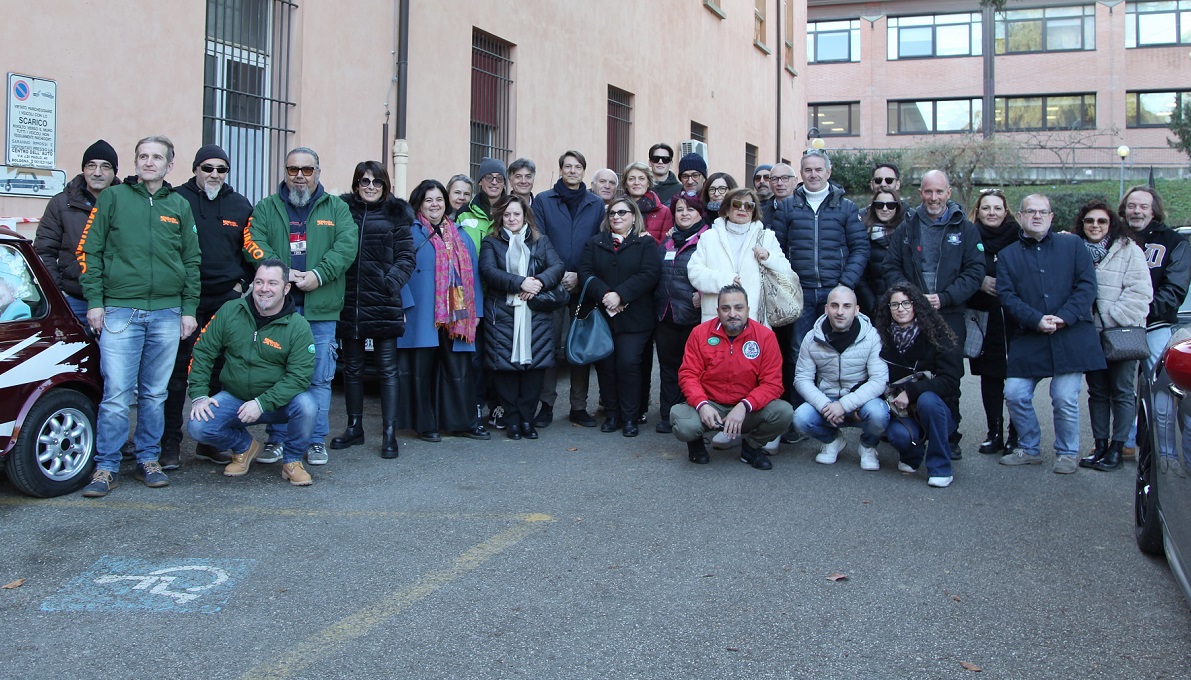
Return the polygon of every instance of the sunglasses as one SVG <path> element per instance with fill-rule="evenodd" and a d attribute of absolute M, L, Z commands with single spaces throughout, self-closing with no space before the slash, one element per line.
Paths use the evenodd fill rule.
<path fill-rule="evenodd" d="M 1085 217 L 1082 221 L 1084 225 L 1097 225 L 1106 226 L 1110 224 L 1110 220 L 1106 218 L 1089 218 Z"/>
<path fill-rule="evenodd" d="M 752 211 L 756 206 L 755 202 L 749 201 L 745 201 L 737 199 L 731 200 L 731 207 L 734 209 L 742 209 Z"/>
<path fill-rule="evenodd" d="M 873 177 L 870 182 L 875 185 L 879 185 L 883 184 L 892 185 L 898 181 L 897 178 L 891 177 Z"/>
<path fill-rule="evenodd" d="M 216 166 L 208 164 L 203 164 L 199 166 L 202 171 L 206 173 L 210 173 L 215 172 L 219 174 L 225 174 L 231 169 L 227 166 Z"/>
<path fill-rule="evenodd" d="M 295 177 L 299 175 L 299 173 L 305 177 L 312 177 L 316 170 L 316 168 L 312 166 L 287 166 L 286 170 L 289 177 Z"/>
<path fill-rule="evenodd" d="M 626 209 L 621 209 L 619 210 L 609 210 L 608 213 L 609 216 L 614 216 L 622 218 L 631 213 L 633 211 Z"/>
<path fill-rule="evenodd" d="M 898 203 L 894 201 L 874 201 L 871 205 L 878 210 L 894 210 L 898 207 Z"/>
<path fill-rule="evenodd" d="M 362 177 L 358 182 L 358 187 L 369 187 L 374 186 L 383 189 L 384 184 L 382 179 Z"/>
<path fill-rule="evenodd" d="M 671 163 L 672 157 L 668 156 L 651 156 L 650 158 L 651 162 L 656 163 L 667 163 L 665 164 Z"/>

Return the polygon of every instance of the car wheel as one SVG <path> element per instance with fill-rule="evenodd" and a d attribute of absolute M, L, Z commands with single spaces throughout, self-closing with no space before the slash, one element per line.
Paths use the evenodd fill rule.
<path fill-rule="evenodd" d="M 1155 481 L 1155 464 L 1148 424 L 1147 414 L 1139 408 L 1137 434 L 1137 469 L 1135 483 L 1135 539 L 1138 547 L 1142 552 L 1153 555 L 1162 555 L 1164 551 L 1162 531 L 1158 514 L 1158 493 Z"/>
<path fill-rule="evenodd" d="M 51 497 L 70 493 L 80 488 L 88 481 L 94 462 L 96 409 L 94 404 L 81 393 L 68 389 L 54 389 L 42 396 L 29 412 L 23 423 L 17 443 L 7 458 L 7 473 L 14 485 L 24 493 L 38 497 Z"/>

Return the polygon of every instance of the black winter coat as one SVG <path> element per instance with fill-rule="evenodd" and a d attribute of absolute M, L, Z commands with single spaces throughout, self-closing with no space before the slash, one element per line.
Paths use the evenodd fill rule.
<path fill-rule="evenodd" d="M 531 331 L 532 363 L 528 365 L 514 365 L 511 361 L 514 327 L 514 311 L 507 301 L 507 294 L 520 292 L 522 282 L 526 279 L 506 271 L 509 244 L 502 232 L 483 239 L 479 257 L 480 276 L 486 288 L 483 323 L 485 329 L 483 350 L 485 365 L 494 371 L 512 371 L 550 368 L 555 364 L 554 351 L 553 312 L 530 311 Z M 531 256 L 528 275 L 542 282 L 544 292 L 560 284 L 565 271 L 564 265 L 546 235 L 540 235 L 538 239 L 527 243 Z"/>
<path fill-rule="evenodd" d="M 899 353 L 892 344 L 884 344 L 879 356 L 888 364 L 890 384 L 917 371 L 928 371 L 932 373 L 931 379 L 907 383 L 904 387 L 911 405 L 915 404 L 921 394 L 928 391 L 933 392 L 946 403 L 959 397 L 960 380 L 963 374 L 961 351 L 955 343 L 942 338 L 946 351 L 939 351 L 930 341 L 924 329 L 920 329 L 917 338 L 904 353 Z"/>
<path fill-rule="evenodd" d="M 1016 326 L 1006 315 L 996 296 L 978 290 L 968 299 L 968 308 L 990 312 L 980 355 L 969 360 L 970 371 L 975 375 L 1005 378 L 1009 338 Z M 999 229 L 992 229 L 980 224 L 975 225 L 981 237 L 986 267 L 985 276 L 995 278 L 998 258 L 1001 251 L 1018 240 L 1021 228 L 1012 215 L 1007 215 Z"/>
<path fill-rule="evenodd" d="M 960 313 L 968 300 L 979 288 L 985 274 L 985 259 L 981 252 L 980 237 L 976 228 L 964 215 L 961 208 L 953 202 L 947 202 L 950 213 L 944 232 L 937 269 L 937 282 L 935 291 L 928 291 L 925 286 L 920 243 L 922 222 L 929 219 L 923 206 L 907 214 L 905 221 L 890 237 L 890 250 L 885 265 L 885 282 L 887 287 L 903 281 L 912 283 L 925 293 L 936 292 L 940 298 L 940 313 Z"/>
<path fill-rule="evenodd" d="M 94 204 L 87 188 L 84 176 L 80 173 L 69 182 L 64 191 L 52 197 L 39 223 L 34 241 L 34 248 L 56 284 L 66 294 L 79 299 L 85 298 L 79 280 L 81 270 L 75 253 L 84 228 Z M 119 178 L 114 178 L 112 186 L 122 183 Z"/>
<path fill-rule="evenodd" d="M 614 333 L 619 332 L 629 333 L 650 331 L 655 327 L 654 292 L 660 278 L 661 262 L 656 241 L 646 233 L 628 236 L 617 250 L 613 248 L 613 240 L 610 232 L 601 232 L 590 239 L 583 250 L 578 271 L 578 284 L 581 288 L 588 277 L 595 276 L 588 288 L 585 304 L 593 304 L 606 316 L 606 311 L 600 301 L 607 292 L 614 291 L 620 296 L 625 309 L 608 320 Z"/>
<path fill-rule="evenodd" d="M 390 195 L 380 204 L 368 204 L 354 194 L 342 194 L 360 231 L 357 257 L 345 274 L 344 304 L 337 327 L 338 337 L 385 339 L 401 337 L 406 329 L 401 290 L 409 280 L 415 266 L 415 254 L 411 229 L 414 218 L 413 210 L 406 201 Z"/>
<path fill-rule="evenodd" d="M 696 290 L 690 281 L 687 269 L 689 261 L 697 248 L 699 237 L 711 227 L 705 223 L 697 232 L 685 240 L 681 247 L 676 247 L 672 236 L 665 239 L 658 247 L 658 252 L 661 259 L 661 271 L 654 297 L 655 311 L 657 321 L 667 321 L 678 325 L 697 326 L 701 321 L 701 310 L 693 301 L 693 296 Z M 674 258 L 667 259 L 668 253 L 674 253 Z"/>
<path fill-rule="evenodd" d="M 888 259 L 890 247 L 890 238 L 898 225 L 885 225 L 885 234 L 875 239 L 870 237 L 870 251 L 869 258 L 864 274 L 855 290 L 860 308 L 867 313 L 873 313 L 887 287 L 884 280 L 885 264 Z"/>
<path fill-rule="evenodd" d="M 212 201 L 198 185 L 194 176 L 174 190 L 190 204 L 195 221 L 202 256 L 200 268 L 201 294 L 202 298 L 223 298 L 239 283 L 252 280 L 253 269 L 248 266 L 243 256 L 243 232 L 253 211 L 253 206 L 245 196 L 235 192 L 231 186 L 225 183 Z"/>
<path fill-rule="evenodd" d="M 803 289 L 832 288 L 840 284 L 855 289 L 862 277 L 870 254 L 870 245 L 866 227 L 860 219 L 857 206 L 849 199 L 845 198 L 843 188 L 831 183 L 829 193 L 816 213 L 807 203 L 805 186 L 799 184 L 793 195 L 779 201 L 772 227 Z"/>

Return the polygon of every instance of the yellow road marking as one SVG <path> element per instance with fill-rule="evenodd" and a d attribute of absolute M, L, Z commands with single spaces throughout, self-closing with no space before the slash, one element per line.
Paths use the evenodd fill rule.
<path fill-rule="evenodd" d="M 470 548 L 455 559 L 452 565 L 429 573 L 410 586 L 393 592 L 382 600 L 336 622 L 302 642 L 276 661 L 256 667 L 241 676 L 246 680 L 286 678 L 310 666 L 356 639 L 365 635 L 381 624 L 466 574 L 478 568 L 488 560 L 523 540 L 537 530 L 538 523 L 552 520 L 547 514 L 524 515 L 524 521 Z"/>

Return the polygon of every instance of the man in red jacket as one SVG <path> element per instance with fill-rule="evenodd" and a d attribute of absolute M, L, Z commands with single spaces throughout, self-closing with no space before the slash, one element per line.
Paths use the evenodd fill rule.
<path fill-rule="evenodd" d="M 687 442 L 690 462 L 706 465 L 710 459 L 702 436 L 708 431 L 721 429 L 728 438 L 742 437 L 741 460 L 760 470 L 770 470 L 772 466 L 762 447 L 785 432 L 792 421 L 793 411 L 789 403 L 780 399 L 782 392 L 782 353 L 773 331 L 761 324 L 750 321 L 747 294 L 739 285 L 728 285 L 719 290 L 717 308 L 718 318 L 702 323 L 693 330 L 687 341 L 679 374 L 679 385 L 688 402 L 673 406 L 670 416 L 674 434 L 681 441 Z"/>

